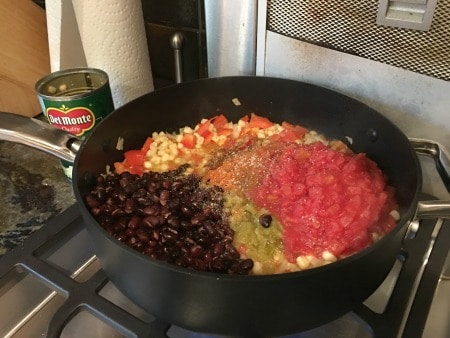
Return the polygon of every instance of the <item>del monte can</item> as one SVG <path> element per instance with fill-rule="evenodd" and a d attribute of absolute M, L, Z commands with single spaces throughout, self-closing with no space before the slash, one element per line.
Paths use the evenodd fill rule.
<path fill-rule="evenodd" d="M 75 135 L 82 138 L 104 117 L 114 110 L 114 106 L 107 73 L 99 69 L 91 68 L 74 68 L 51 73 L 38 81 L 35 86 L 41 106 L 43 112 L 50 124 L 57 128 L 62 129 Z M 66 176 L 71 180 L 72 176 L 73 164 L 62 160 L 62 165 Z"/>

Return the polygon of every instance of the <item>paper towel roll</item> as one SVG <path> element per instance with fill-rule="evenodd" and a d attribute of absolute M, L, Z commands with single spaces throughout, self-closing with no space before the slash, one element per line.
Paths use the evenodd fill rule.
<path fill-rule="evenodd" d="M 72 0 L 76 19 L 88 67 L 99 68 L 107 72 L 110 78 L 110 84 L 114 101 L 116 108 L 154 89 L 141 2 L 140 0 L 98 0 L 94 1 Z"/>
<path fill-rule="evenodd" d="M 153 90 L 154 88 L 141 2 L 140 0 L 60 0 L 58 1 L 46 1 L 49 38 L 50 57 L 53 71 L 80 66 L 83 61 L 78 53 L 81 49 L 87 66 L 104 70 L 108 73 L 115 109 L 130 101 Z M 71 47 L 77 55 L 71 53 L 63 47 L 71 43 L 75 43 Z M 76 22 L 76 27 L 68 27 L 67 22 Z M 77 45 L 77 41 L 81 41 L 81 46 Z M 78 33 L 78 38 L 73 36 Z"/>
<path fill-rule="evenodd" d="M 65 69 L 80 67 L 87 67 L 86 61 L 73 7 L 71 1 L 62 0 L 60 1 L 46 1 L 46 15 L 50 62 L 50 70 L 54 72 Z"/>

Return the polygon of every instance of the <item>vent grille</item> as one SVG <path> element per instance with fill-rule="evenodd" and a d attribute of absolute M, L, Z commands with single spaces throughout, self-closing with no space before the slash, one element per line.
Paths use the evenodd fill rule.
<path fill-rule="evenodd" d="M 267 30 L 299 40 L 376 61 L 447 81 L 450 79 L 450 3 L 445 0 L 441 0 L 437 3 L 430 31 L 422 31 L 382 26 L 376 24 L 378 1 L 374 0 L 353 1 L 305 0 L 286 1 L 282 0 L 268 0 L 267 16 Z"/>

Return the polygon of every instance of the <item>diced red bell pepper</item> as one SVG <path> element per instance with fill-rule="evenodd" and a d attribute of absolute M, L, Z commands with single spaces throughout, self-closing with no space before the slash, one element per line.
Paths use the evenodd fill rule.
<path fill-rule="evenodd" d="M 293 132 L 297 138 L 297 139 L 301 139 L 308 131 L 308 129 L 298 125 L 293 125 L 285 121 L 283 122 L 282 122 L 281 126 L 285 129 Z"/>
<path fill-rule="evenodd" d="M 135 167 L 139 166 L 143 166 L 143 165 L 145 161 L 145 153 L 140 150 L 129 150 L 124 153 L 125 159 L 126 162 L 131 166 Z"/>
<path fill-rule="evenodd" d="M 145 153 L 140 150 L 130 150 L 125 152 L 124 155 L 125 159 L 121 162 L 115 162 L 114 165 L 116 172 L 120 174 L 127 171 L 134 174 L 142 175 L 144 171 Z"/>
<path fill-rule="evenodd" d="M 247 248 L 245 244 L 243 243 L 241 244 L 240 244 L 238 248 L 237 247 L 238 252 L 242 254 L 246 254 L 247 252 Z"/>
<path fill-rule="evenodd" d="M 227 118 L 222 114 L 221 114 L 214 117 L 211 120 L 211 121 L 215 128 L 218 129 L 223 128 L 228 122 Z"/>
<path fill-rule="evenodd" d="M 290 130 L 284 129 L 286 130 L 281 131 L 279 135 L 280 135 L 281 140 L 285 142 L 293 142 L 297 140 L 298 138 L 294 132 L 292 131 L 294 130 Z"/>
<path fill-rule="evenodd" d="M 248 115 L 243 116 L 241 119 L 240 117 L 240 121 L 247 122 L 249 122 L 250 119 Z"/>
<path fill-rule="evenodd" d="M 253 113 L 251 113 L 251 115 L 249 123 L 249 127 L 252 128 L 259 128 L 263 129 L 268 128 L 274 125 L 274 123 L 272 122 L 267 118 L 259 116 Z"/>
<path fill-rule="evenodd" d="M 222 135 L 224 136 L 228 136 L 232 134 L 233 133 L 233 129 L 229 128 L 221 128 L 217 130 L 217 135 L 222 136 Z"/>
<path fill-rule="evenodd" d="M 126 171 L 126 166 L 125 168 L 124 162 L 115 162 L 114 165 L 115 171 L 119 174 L 121 174 Z"/>
<path fill-rule="evenodd" d="M 196 143 L 196 138 L 194 134 L 189 133 L 185 133 L 184 135 L 183 133 L 183 137 L 181 141 L 181 142 L 185 148 L 192 149 L 195 147 Z"/>
<path fill-rule="evenodd" d="M 150 137 L 148 137 L 141 148 L 141 150 L 145 155 L 150 148 L 150 146 L 153 142 L 153 139 Z"/>
<path fill-rule="evenodd" d="M 203 144 L 208 144 L 212 139 L 214 135 L 211 131 L 207 130 L 203 132 L 202 136 L 204 139 Z"/>
<path fill-rule="evenodd" d="M 208 131 L 209 131 L 209 127 L 211 124 L 210 120 L 208 120 L 203 123 L 199 124 L 198 128 L 196 129 L 196 133 L 197 133 L 202 136 L 204 136 L 203 134 Z"/>

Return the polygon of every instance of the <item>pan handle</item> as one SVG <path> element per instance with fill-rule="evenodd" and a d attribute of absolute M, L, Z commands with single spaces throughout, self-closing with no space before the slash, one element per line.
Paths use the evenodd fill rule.
<path fill-rule="evenodd" d="M 439 218 L 450 219 L 450 201 L 438 200 L 431 200 L 427 201 L 419 201 L 417 206 L 416 217 L 420 219 L 432 219 Z"/>
<path fill-rule="evenodd" d="M 407 232 L 404 238 L 404 240 L 410 239 L 414 238 L 420 226 L 420 221 L 423 219 L 450 219 L 450 200 L 446 201 L 442 200 L 427 200 L 425 201 L 420 201 L 418 202 L 415 214 L 413 218 L 410 222 L 408 226 Z"/>
<path fill-rule="evenodd" d="M 0 140 L 8 141 L 22 144 L 42 151 L 55 156 L 59 158 L 70 162 L 74 162 L 76 154 L 81 146 L 82 140 L 66 131 L 56 128 L 47 123 L 34 118 L 30 118 L 10 113 L 0 112 Z"/>
<path fill-rule="evenodd" d="M 435 160 L 437 170 L 439 173 L 442 180 L 446 187 L 448 192 L 450 192 L 450 155 L 443 145 L 431 140 L 413 138 L 409 138 L 410 143 L 414 149 L 418 154 L 430 156 Z"/>

